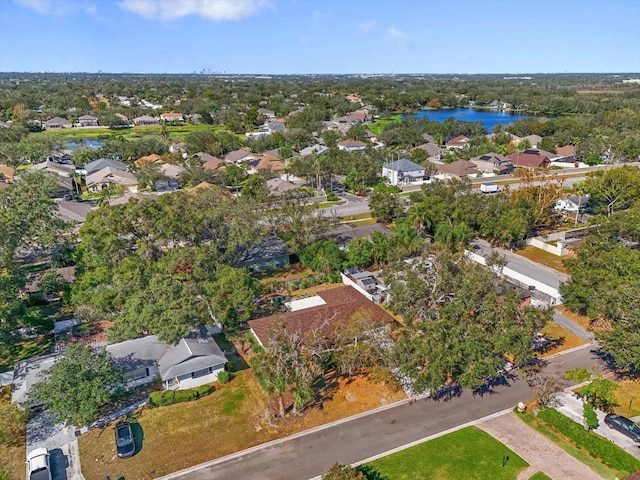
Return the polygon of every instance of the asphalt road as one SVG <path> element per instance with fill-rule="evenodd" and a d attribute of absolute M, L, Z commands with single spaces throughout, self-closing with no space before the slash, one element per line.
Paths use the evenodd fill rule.
<path fill-rule="evenodd" d="M 526 383 L 514 376 L 510 385 L 497 387 L 481 396 L 464 389 L 459 396 L 442 400 L 422 399 L 329 426 L 294 438 L 286 439 L 246 453 L 239 453 L 162 478 L 188 480 L 210 480 L 236 478 L 259 480 L 305 480 L 319 475 L 335 463 L 352 464 L 401 446 L 514 406 L 519 402 L 531 398 L 531 393 Z M 578 366 L 603 368 L 589 346 L 551 359 L 547 369 L 559 373 Z"/>

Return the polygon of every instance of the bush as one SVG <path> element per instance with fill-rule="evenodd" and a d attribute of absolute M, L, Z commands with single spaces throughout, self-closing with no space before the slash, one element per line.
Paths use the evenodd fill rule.
<path fill-rule="evenodd" d="M 554 409 L 546 409 L 539 412 L 538 417 L 557 431 L 565 436 L 569 438 L 579 446 L 587 450 L 589 454 L 611 468 L 624 472 L 630 473 L 640 470 L 640 461 L 632 456 L 609 441 L 601 437 L 594 433 L 586 431 L 583 426 L 575 422 L 561 413 Z"/>
<path fill-rule="evenodd" d="M 326 192 L 327 196 L 327 200 L 333 202 L 333 201 L 337 201 L 339 200 L 338 196 L 332 191 L 330 190 Z"/>
<path fill-rule="evenodd" d="M 181 390 L 167 390 L 159 392 L 151 392 L 149 399 L 150 406 L 156 407 L 165 406 L 177 403 L 192 401 L 205 396 L 213 392 L 214 388 L 208 385 L 204 385 L 193 389 Z"/>
<path fill-rule="evenodd" d="M 225 384 L 229 382 L 232 378 L 232 374 L 228 371 L 223 371 L 218 373 L 217 381 L 221 383 L 221 384 Z"/>

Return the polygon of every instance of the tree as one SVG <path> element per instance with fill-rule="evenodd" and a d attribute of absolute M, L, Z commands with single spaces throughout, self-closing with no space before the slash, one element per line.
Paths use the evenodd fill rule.
<path fill-rule="evenodd" d="M 55 296 L 59 294 L 67 285 L 67 283 L 63 277 L 54 269 L 50 269 L 45 271 L 38 283 L 38 287 L 41 292 L 46 296 Z"/>
<path fill-rule="evenodd" d="M 147 188 L 153 188 L 156 182 L 162 179 L 163 175 L 160 165 L 157 163 L 147 163 L 139 168 L 136 174 L 136 177 L 140 186 L 144 189 Z"/>
<path fill-rule="evenodd" d="M 29 394 L 29 401 L 41 401 L 48 409 L 55 421 L 63 422 L 73 425 L 86 425 L 97 419 L 102 408 L 112 402 L 122 391 L 124 379 L 123 372 L 115 366 L 110 355 L 106 350 L 93 348 L 82 344 L 76 344 L 69 347 L 61 358 L 49 369 L 39 374 L 39 381 L 32 388 Z"/>
<path fill-rule="evenodd" d="M 590 430 L 596 428 L 599 424 L 598 417 L 592 404 L 586 401 L 583 405 L 583 417 L 586 430 Z"/>
<path fill-rule="evenodd" d="M 371 244 L 367 239 L 359 238 L 355 238 L 348 243 L 345 253 L 346 259 L 346 263 L 350 266 L 357 266 L 363 268 L 370 266 L 373 262 L 373 258 Z"/>
<path fill-rule="evenodd" d="M 367 369 L 383 364 L 386 354 L 383 346 L 384 340 L 388 341 L 387 334 L 381 328 L 383 324 L 374 320 L 366 311 L 356 311 L 352 316 L 344 321 L 336 323 L 333 336 L 334 340 L 332 358 L 339 371 L 349 376 L 359 373 Z"/>
<path fill-rule="evenodd" d="M 624 167 L 605 170 L 601 170 L 591 173 L 587 179 L 578 187 L 583 193 L 587 193 L 591 195 L 591 200 L 597 206 L 602 206 L 606 208 L 607 215 L 611 216 L 615 210 L 627 209 L 640 195 L 640 168 L 625 165 Z"/>
<path fill-rule="evenodd" d="M 261 174 L 253 174 L 245 181 L 241 191 L 241 197 L 255 202 L 262 202 L 266 201 L 270 194 L 270 192 L 265 179 Z"/>
<path fill-rule="evenodd" d="M 343 262 L 342 253 L 334 240 L 320 240 L 303 249 L 299 256 L 302 264 L 307 267 L 315 271 L 329 274 L 341 270 Z"/>
<path fill-rule="evenodd" d="M 382 190 L 384 191 L 374 192 L 369 199 L 369 206 L 372 217 L 381 222 L 386 223 L 391 223 L 396 216 L 397 216 L 400 209 L 400 202 L 398 196 L 392 192 Z"/>
<path fill-rule="evenodd" d="M 557 397 L 558 395 L 563 389 L 558 376 L 552 373 L 548 373 L 542 372 L 536 369 L 531 370 L 525 370 L 524 373 L 525 379 L 532 391 L 533 396 L 532 398 L 542 407 L 553 407 L 557 406 L 559 401 Z"/>
<path fill-rule="evenodd" d="M 595 378 L 580 390 L 580 394 L 586 398 L 588 402 L 596 408 L 610 413 L 616 405 L 616 397 L 615 393 L 618 388 L 618 384 L 610 380 L 602 378 Z"/>
<path fill-rule="evenodd" d="M 253 315 L 253 307 L 255 298 L 260 294 L 260 285 L 256 280 L 251 277 L 246 269 L 223 265 L 218 268 L 215 274 L 215 279 L 210 289 L 211 305 L 218 320 L 227 328 L 232 330 L 238 327 L 238 323 L 247 321 Z"/>

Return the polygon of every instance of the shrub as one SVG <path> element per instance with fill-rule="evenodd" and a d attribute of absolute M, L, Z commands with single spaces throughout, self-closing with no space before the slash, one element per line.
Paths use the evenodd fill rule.
<path fill-rule="evenodd" d="M 158 407 L 195 400 L 211 393 L 215 389 L 207 384 L 193 389 L 181 390 L 167 390 L 159 392 L 152 392 L 149 397 L 149 402 L 151 406 Z"/>
<path fill-rule="evenodd" d="M 217 381 L 223 384 L 224 384 L 228 383 L 231 379 L 232 378 L 232 374 L 228 371 L 223 371 L 218 373 Z"/>
<path fill-rule="evenodd" d="M 326 192 L 327 194 L 327 200 L 332 202 L 335 201 L 339 200 L 338 196 L 332 191 L 330 190 Z"/>
<path fill-rule="evenodd" d="M 591 378 L 591 372 L 586 368 L 582 367 L 578 367 L 567 371 L 563 374 L 564 378 L 577 383 L 581 383 Z"/>
<path fill-rule="evenodd" d="M 539 412 L 538 417 L 560 433 L 569 438 L 579 446 L 587 450 L 591 456 L 598 459 L 606 465 L 617 470 L 630 473 L 640 470 L 640 461 L 632 456 L 609 441 L 592 432 L 586 431 L 583 426 L 575 422 L 561 413 L 554 409 L 546 409 Z"/>

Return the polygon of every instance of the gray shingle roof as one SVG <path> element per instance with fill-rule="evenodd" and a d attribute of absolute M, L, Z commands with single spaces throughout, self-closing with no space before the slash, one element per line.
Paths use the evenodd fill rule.
<path fill-rule="evenodd" d="M 88 175 L 95 172 L 101 170 L 106 167 L 111 167 L 120 170 L 126 171 L 127 167 L 124 163 L 113 159 L 100 158 L 86 165 L 85 169 Z"/>
<path fill-rule="evenodd" d="M 211 338 L 201 341 L 192 335 L 181 339 L 167 350 L 158 363 L 161 379 L 166 380 L 178 377 L 193 372 L 211 367 L 218 367 L 225 364 L 227 360 L 223 353 L 215 341 Z"/>
<path fill-rule="evenodd" d="M 390 163 L 385 164 L 384 167 L 390 170 L 407 172 L 408 171 L 413 171 L 424 170 L 425 168 L 420 165 L 413 162 L 407 159 L 400 159 L 400 160 Z"/>

